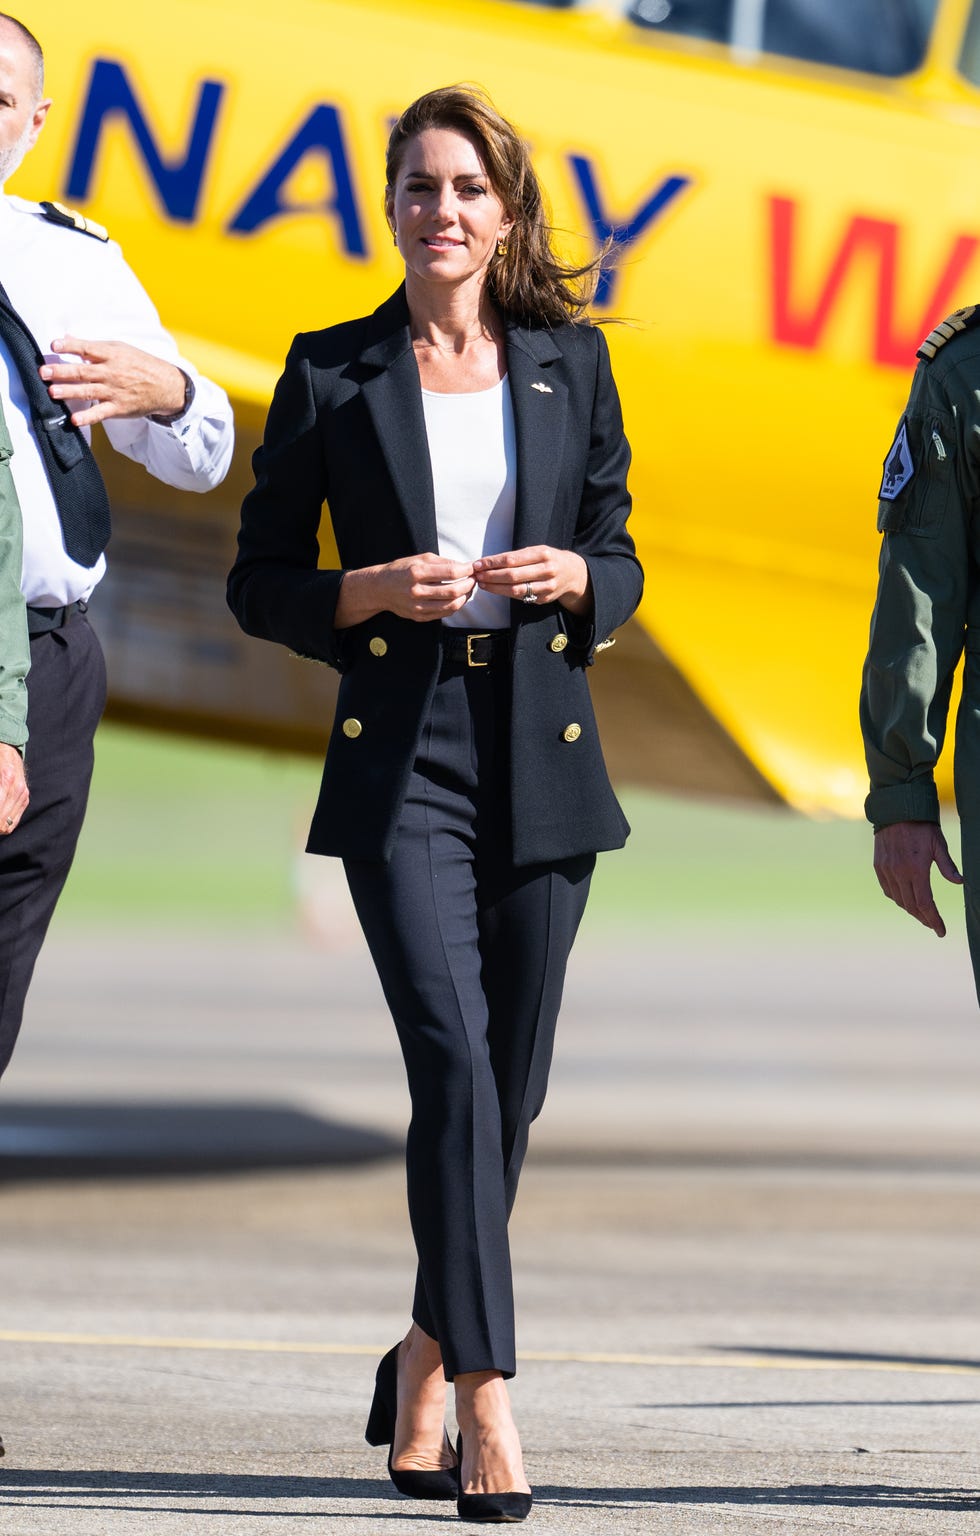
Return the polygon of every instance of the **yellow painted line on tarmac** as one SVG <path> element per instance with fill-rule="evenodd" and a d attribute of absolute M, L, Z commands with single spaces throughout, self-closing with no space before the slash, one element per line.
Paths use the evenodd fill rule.
<path fill-rule="evenodd" d="M 828 1355 L 815 1358 L 805 1355 L 769 1355 L 725 1350 L 712 1355 L 539 1351 L 520 1351 L 517 1358 L 524 1362 L 565 1363 L 628 1366 L 767 1370 L 888 1372 L 949 1375 L 980 1375 L 980 1363 L 930 1362 Z M 350 1345 L 330 1342 L 205 1338 L 0 1330 L 0 1343 L 77 1346 L 99 1348 L 146 1349 L 339 1356 L 359 1356 L 377 1358 L 387 1351 L 384 1345 Z"/>
<path fill-rule="evenodd" d="M 367 1356 L 384 1354 L 386 1350 L 384 1346 L 350 1345 L 321 1342 L 296 1342 L 256 1339 L 248 1340 L 127 1335 L 99 1335 L 65 1332 L 27 1332 L 0 1329 L 0 1343 L 60 1344 L 93 1347 L 213 1351 L 257 1353 Z"/>
<path fill-rule="evenodd" d="M 907 1361 L 900 1358 L 889 1359 L 824 1356 L 818 1359 L 808 1356 L 779 1355 L 774 1356 L 722 1351 L 715 1355 L 644 1355 L 581 1353 L 522 1352 L 517 1357 L 525 1361 L 564 1361 L 582 1363 L 732 1369 L 818 1371 L 904 1372 L 913 1374 L 980 1375 L 980 1364 Z"/>

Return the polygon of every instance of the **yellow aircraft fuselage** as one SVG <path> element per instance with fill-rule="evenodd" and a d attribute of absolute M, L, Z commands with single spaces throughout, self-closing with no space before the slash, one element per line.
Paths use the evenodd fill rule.
<path fill-rule="evenodd" d="M 53 109 L 41 139 L 8 190 L 27 196 L 60 198 L 109 225 L 186 353 L 230 390 L 244 447 L 226 493 L 183 499 L 125 467 L 111 467 L 118 514 L 104 607 L 117 706 L 130 715 L 296 743 L 324 737 L 332 697 L 325 679 L 236 635 L 220 594 L 248 458 L 292 334 L 371 310 L 401 279 L 383 212 L 383 151 L 391 118 L 420 91 L 462 79 L 480 83 L 529 138 L 569 255 L 584 256 L 612 233 L 621 258 L 609 272 L 595 314 L 620 320 L 608 332 L 634 454 L 632 529 L 649 578 L 636 632 L 594 669 L 621 776 L 736 793 L 773 793 L 802 808 L 857 814 L 865 788 L 855 703 L 875 581 L 875 490 L 921 337 L 951 308 L 980 298 L 980 93 L 955 73 L 967 0 L 944 0 L 923 70 L 897 82 L 770 59 L 737 63 L 720 48 L 651 36 L 608 13 L 555 13 L 485 0 L 278 0 L 173 0 L 165 9 L 99 0 L 75 9 L 24 3 L 18 13 L 45 45 Z"/>

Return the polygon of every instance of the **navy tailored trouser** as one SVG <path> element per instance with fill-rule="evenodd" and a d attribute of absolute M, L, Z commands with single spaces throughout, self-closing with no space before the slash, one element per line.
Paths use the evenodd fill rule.
<path fill-rule="evenodd" d="M 25 757 L 30 804 L 19 826 L 0 842 L 0 1076 L 8 1065 L 17 1038 L 33 970 L 58 899 L 68 875 L 83 822 L 94 761 L 93 737 L 106 701 L 105 667 L 99 640 L 85 618 L 76 613 L 64 627 L 31 638 L 31 670 L 27 679 L 29 739 Z"/>
<path fill-rule="evenodd" d="M 531 1126 L 544 1101 L 567 960 L 585 905 L 596 855 L 514 869 L 511 859 L 509 791 L 509 671 L 506 661 L 481 669 L 445 663 L 423 733 L 390 863 L 345 862 L 353 900 L 395 1022 L 407 1069 L 412 1108 L 407 1150 L 408 1204 L 419 1261 L 413 1317 L 441 1346 L 446 1376 L 495 1369 L 510 1377 L 515 1371 L 514 1309 L 507 1228 Z"/>

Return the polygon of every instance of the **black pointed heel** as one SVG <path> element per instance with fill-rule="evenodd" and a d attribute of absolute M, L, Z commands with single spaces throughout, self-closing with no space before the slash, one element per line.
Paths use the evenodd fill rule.
<path fill-rule="evenodd" d="M 460 1481 L 460 1490 L 457 1497 L 457 1511 L 460 1518 L 473 1523 L 517 1523 L 526 1519 L 532 1507 L 533 1497 L 532 1493 L 514 1492 L 490 1493 L 466 1493 L 462 1491 L 462 1434 L 457 1437 L 457 1470 Z"/>
<path fill-rule="evenodd" d="M 397 1359 L 399 1346 L 397 1345 L 382 1358 L 377 1370 L 374 1395 L 365 1432 L 366 1441 L 372 1446 L 389 1445 L 388 1474 L 397 1490 L 408 1497 L 432 1500 L 448 1500 L 457 1498 L 459 1489 L 458 1468 L 405 1470 L 393 1468 L 391 1446 L 394 1438 L 397 1401 Z"/>

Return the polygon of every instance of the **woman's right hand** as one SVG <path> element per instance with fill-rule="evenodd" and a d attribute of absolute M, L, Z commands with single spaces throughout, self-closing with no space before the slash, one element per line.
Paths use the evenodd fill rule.
<path fill-rule="evenodd" d="M 334 628 L 344 629 L 365 621 L 382 612 L 392 612 L 400 617 L 419 622 L 439 620 L 459 611 L 476 586 L 472 565 L 455 562 L 433 553 L 426 553 L 400 559 L 383 565 L 346 571 L 341 584 L 334 620 Z"/>

